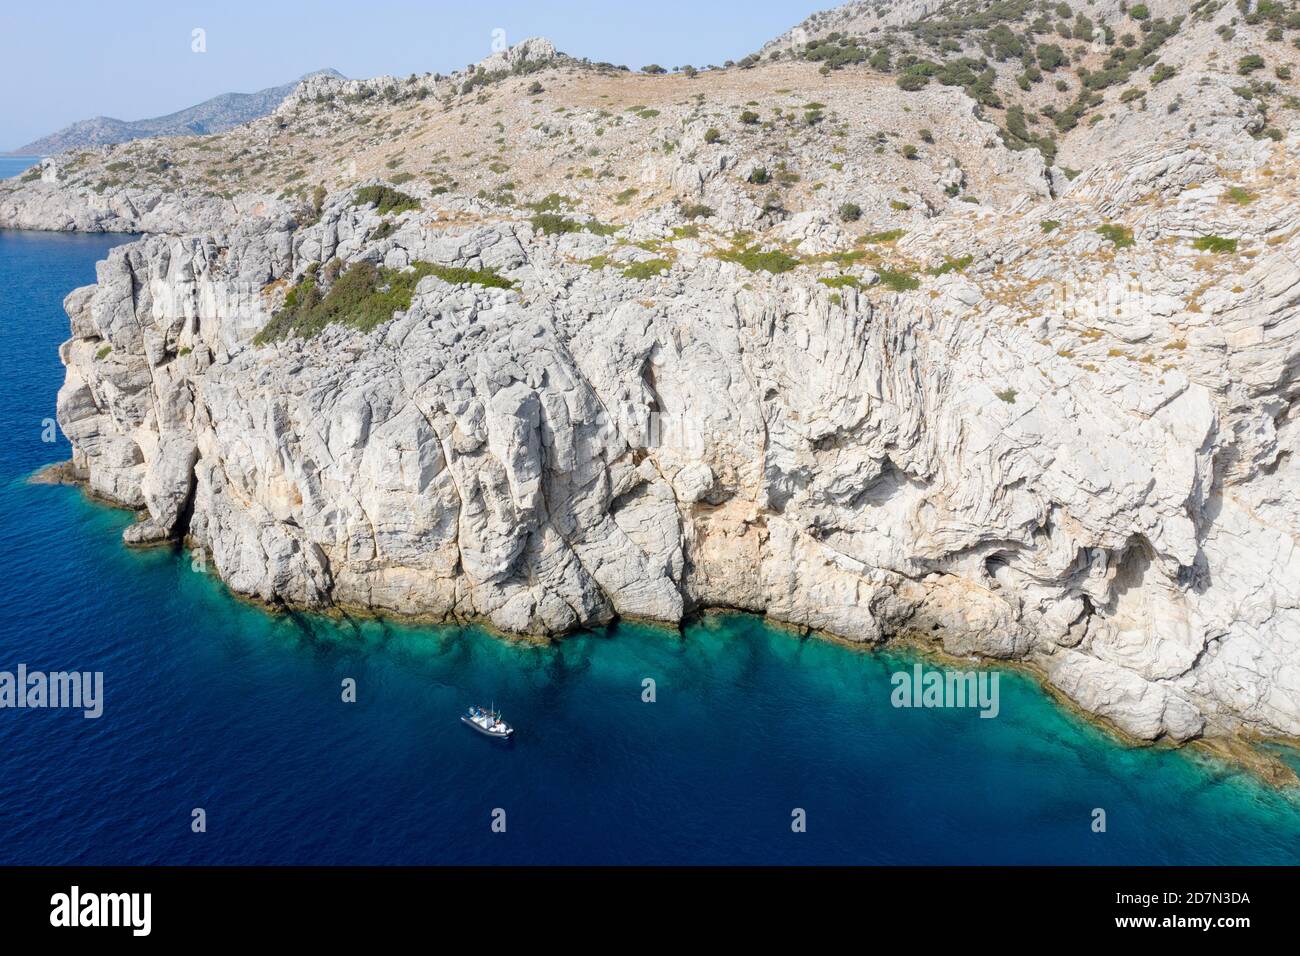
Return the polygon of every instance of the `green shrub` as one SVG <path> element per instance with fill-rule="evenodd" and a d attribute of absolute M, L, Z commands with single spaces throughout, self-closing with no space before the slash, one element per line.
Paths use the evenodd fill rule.
<path fill-rule="evenodd" d="M 763 271 L 778 274 L 790 271 L 800 264 L 799 260 L 779 250 L 763 251 L 757 245 L 720 252 L 717 258 L 739 264 L 750 272 Z"/>
<path fill-rule="evenodd" d="M 558 193 L 553 192 L 535 202 L 526 205 L 536 213 L 550 212 L 555 212 L 565 206 L 572 204 L 568 197 Z"/>
<path fill-rule="evenodd" d="M 721 134 L 719 130 L 711 127 L 704 132 L 703 139 L 704 144 L 713 144 L 719 142 L 721 139 Z"/>
<path fill-rule="evenodd" d="M 1097 228 L 1096 232 L 1112 243 L 1117 248 L 1125 248 L 1134 246 L 1135 242 L 1130 229 L 1121 225 L 1107 224 Z"/>
<path fill-rule="evenodd" d="M 862 211 L 859 205 L 851 202 L 848 202 L 841 205 L 838 210 L 839 218 L 845 222 L 857 222 L 861 217 Z"/>
<path fill-rule="evenodd" d="M 1252 54 L 1239 58 L 1237 74 L 1246 75 L 1264 68 L 1265 62 L 1262 57 L 1256 54 Z"/>
<path fill-rule="evenodd" d="M 1225 195 L 1225 199 L 1230 202 L 1239 205 L 1248 205 L 1254 202 L 1257 196 L 1244 188 L 1239 186 L 1234 186 L 1229 189 Z"/>
<path fill-rule="evenodd" d="M 866 243 L 889 243 L 894 242 L 903 237 L 906 233 L 902 228 L 869 234 L 864 236 L 862 241 Z"/>
<path fill-rule="evenodd" d="M 1044 220 L 1040 222 L 1040 227 L 1043 233 L 1051 233 L 1060 227 L 1061 223 L 1055 220 Z"/>
<path fill-rule="evenodd" d="M 831 277 L 820 277 L 817 281 L 826 286 L 832 288 L 841 288 L 848 287 L 856 289 L 861 289 L 861 280 L 856 277 L 847 275 L 840 275 Z"/>
<path fill-rule="evenodd" d="M 748 181 L 752 184 L 759 185 L 767 184 L 770 180 L 769 173 L 765 167 L 754 167 L 748 177 Z"/>
<path fill-rule="evenodd" d="M 543 212 L 531 217 L 530 222 L 535 228 L 546 235 L 567 234 L 585 231 L 600 235 L 609 235 L 618 230 L 619 226 L 604 225 L 594 220 L 586 223 L 580 223 L 553 212 Z"/>
<path fill-rule="evenodd" d="M 1230 239 L 1214 235 L 1207 235 L 1196 239 L 1193 243 L 1193 247 L 1198 250 L 1216 253 L 1235 253 L 1238 246 L 1238 239 Z"/>
<path fill-rule="evenodd" d="M 630 264 L 623 271 L 623 275 L 629 278 L 645 280 L 659 276 L 661 272 L 671 268 L 671 264 L 668 260 L 656 258 Z"/>
<path fill-rule="evenodd" d="M 413 197 L 385 185 L 376 185 L 359 188 L 354 195 L 354 204 L 359 205 L 374 204 L 376 211 L 381 216 L 420 208 L 420 203 Z"/>
<path fill-rule="evenodd" d="M 682 205 L 680 210 L 683 217 L 689 220 L 694 220 L 700 218 L 711 218 L 714 214 L 714 210 L 707 205 L 699 203 L 688 203 Z"/>
<path fill-rule="evenodd" d="M 900 292 L 914 290 L 920 287 L 920 280 L 911 274 L 906 272 L 883 269 L 878 272 L 879 281 L 881 285 L 895 292 Z"/>
<path fill-rule="evenodd" d="M 1146 4 L 1138 4 L 1130 8 L 1129 14 L 1131 18 L 1137 21 L 1144 21 L 1150 19 L 1150 11 Z"/>
<path fill-rule="evenodd" d="M 369 262 L 355 262 L 338 274 L 328 292 L 323 294 L 314 274 L 309 273 L 288 292 L 282 307 L 254 339 L 254 344 L 260 346 L 292 335 L 308 339 L 332 324 L 339 323 L 366 333 L 391 319 L 395 312 L 408 310 L 417 284 L 423 277 L 432 275 L 454 284 L 467 283 L 510 289 L 514 285 L 491 270 L 472 270 L 448 267 L 417 261 L 407 270 L 381 268 Z"/>
<path fill-rule="evenodd" d="M 973 261 L 973 255 L 966 255 L 956 258 L 945 257 L 944 264 L 929 270 L 932 275 L 939 276 L 955 272 L 960 272 L 966 269 Z"/>
<path fill-rule="evenodd" d="M 1052 72 L 1067 62 L 1067 57 L 1062 48 L 1055 44 L 1037 44 L 1036 53 L 1039 66 L 1044 70 Z"/>
<path fill-rule="evenodd" d="M 739 120 L 742 124 L 751 125 L 757 124 L 759 122 L 760 118 L 759 114 L 750 110 L 745 110 L 739 115 Z"/>

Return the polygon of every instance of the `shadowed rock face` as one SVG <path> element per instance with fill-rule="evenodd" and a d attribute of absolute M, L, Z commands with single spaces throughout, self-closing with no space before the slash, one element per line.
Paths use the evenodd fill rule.
<path fill-rule="evenodd" d="M 357 201 L 354 183 L 319 196 L 309 215 L 287 198 L 162 196 L 145 213 L 167 232 L 113 250 L 92 287 L 71 293 L 58 416 L 91 489 L 144 512 L 128 541 L 188 539 L 234 590 L 269 602 L 487 620 L 505 631 L 549 635 L 627 615 L 675 623 L 699 607 L 734 606 L 864 643 L 907 632 L 934 636 L 952 654 L 1030 661 L 1078 705 L 1144 740 L 1230 734 L 1300 735 L 1300 465 L 1300 234 L 1296 230 L 1297 132 L 1256 140 L 1215 77 L 1181 111 L 1151 110 L 1142 140 L 1079 129 L 1091 160 L 1076 176 L 1046 167 L 1036 151 L 1010 151 L 957 89 L 930 88 L 903 102 L 934 122 L 934 148 L 977 152 L 913 163 L 806 141 L 799 162 L 843 156 L 830 207 L 815 189 L 803 209 L 772 209 L 747 181 L 756 154 L 709 137 L 683 114 L 678 147 L 643 156 L 636 207 L 612 236 L 572 209 L 572 229 L 546 232 L 531 210 L 413 180 L 399 184 L 421 207 L 385 216 Z M 313 336 L 257 345 L 253 339 L 307 275 L 325 289 L 357 262 L 395 271 L 426 263 L 509 278 L 512 290 L 426 275 L 406 308 L 367 333 L 336 323 Z M 822 109 L 909 123 L 895 89 L 827 89 Z M 86 199 L 53 181 L 5 197 L 0 217 L 39 216 Z M 974 182 L 991 202 L 938 204 Z M 835 202 L 855 198 L 869 223 L 835 216 Z M 305 109 L 337 82 L 320 81 L 290 108 Z M 917 207 L 891 202 L 906 182 Z"/>

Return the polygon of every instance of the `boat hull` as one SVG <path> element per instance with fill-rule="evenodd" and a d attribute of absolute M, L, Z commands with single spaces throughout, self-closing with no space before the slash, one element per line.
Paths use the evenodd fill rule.
<path fill-rule="evenodd" d="M 485 736 L 499 740 L 509 740 L 513 732 L 513 728 L 503 733 L 499 733 L 483 728 L 466 716 L 461 716 L 461 721 L 472 729 Z"/>

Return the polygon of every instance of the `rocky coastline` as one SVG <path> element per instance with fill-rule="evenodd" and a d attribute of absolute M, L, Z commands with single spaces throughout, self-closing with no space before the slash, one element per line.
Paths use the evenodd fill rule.
<path fill-rule="evenodd" d="M 825 87 L 814 113 L 843 115 L 848 138 L 866 116 L 886 127 L 928 120 L 926 150 L 868 162 L 875 133 L 845 147 L 808 137 L 781 168 L 700 106 L 639 108 L 672 128 L 674 147 L 645 155 L 635 180 L 594 211 L 553 190 L 526 201 L 368 169 L 305 194 L 252 188 L 223 197 L 140 187 L 95 192 L 70 182 L 66 158 L 0 194 L 0 227 L 145 232 L 99 264 L 96 284 L 71 292 L 57 420 L 74 447 L 72 463 L 51 478 L 82 481 L 92 494 L 140 512 L 127 544 L 181 541 L 205 554 L 232 592 L 275 606 L 483 622 L 505 633 L 545 638 L 627 617 L 675 625 L 708 608 L 732 608 L 864 646 L 914 639 L 951 656 L 1027 666 L 1059 697 L 1136 741 L 1197 745 L 1247 763 L 1279 782 L 1287 773 L 1242 742 L 1300 739 L 1300 251 L 1296 191 L 1300 127 L 1263 138 L 1187 66 L 1149 97 L 1205 93 L 1174 111 L 1149 108 L 1147 140 L 1133 143 L 1131 126 L 1077 131 L 1087 167 L 1068 176 L 1036 151 L 1013 149 L 962 89 L 926 88 L 901 101 L 894 87 Z M 486 69 L 514 104 L 545 104 L 553 86 L 595 82 L 541 40 Z M 322 125 L 336 96 L 363 103 L 400 83 L 318 78 L 237 138 Z M 753 179 L 799 168 L 831 185 L 808 190 L 803 208 L 774 208 Z M 778 63 L 766 83 L 827 83 L 811 65 Z M 414 86 L 388 107 L 414 124 L 425 99 Z M 480 104 L 470 70 L 448 111 Z M 624 133 L 598 114 L 609 143 Z"/>

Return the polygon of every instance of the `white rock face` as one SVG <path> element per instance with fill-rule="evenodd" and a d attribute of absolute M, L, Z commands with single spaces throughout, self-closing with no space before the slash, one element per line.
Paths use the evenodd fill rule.
<path fill-rule="evenodd" d="M 1073 700 L 1142 739 L 1251 731 L 1300 735 L 1300 523 L 1295 372 L 1300 365 L 1300 248 L 1292 237 L 1254 258 L 1240 294 L 1205 293 L 1199 314 L 1152 262 L 1143 341 L 1176 319 L 1188 327 L 1187 368 L 1149 376 L 1115 363 L 1090 375 L 1042 339 L 1042 325 L 1066 327 L 1075 312 L 1017 306 L 1042 324 L 1015 321 L 978 270 L 939 277 L 930 294 L 874 294 L 819 285 L 800 272 L 763 278 L 710 256 L 647 282 L 571 263 L 572 238 L 539 236 L 524 222 L 430 229 L 407 217 L 387 239 L 366 240 L 380 218 L 339 195 L 310 228 L 256 219 L 221 237 L 152 237 L 112 251 L 94 286 L 67 297 L 72 326 L 58 416 L 92 490 L 147 512 L 128 541 L 188 535 L 233 590 L 271 602 L 487 620 L 503 630 L 548 635 L 626 615 L 675 623 L 699 606 L 734 606 L 862 642 L 912 630 L 937 636 L 951 653 L 1034 661 Z M 521 282 L 521 292 L 422 279 L 410 309 L 368 335 L 335 325 L 309 340 L 254 347 L 285 286 L 329 255 L 402 267 L 414 260 L 503 271 Z M 1080 181 L 1074 191 L 1113 195 L 1139 174 L 1158 186 L 1196 162 L 1193 154 Z M 1031 281 L 1042 265 L 1009 228 L 1003 260 Z M 798 223 L 805 240 L 835 244 L 835 226 Z M 1082 256 L 1066 280 L 1093 283 Z"/>

